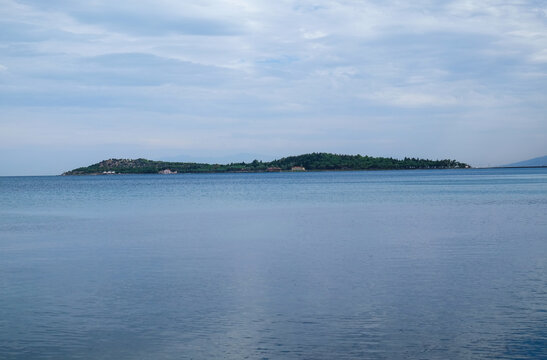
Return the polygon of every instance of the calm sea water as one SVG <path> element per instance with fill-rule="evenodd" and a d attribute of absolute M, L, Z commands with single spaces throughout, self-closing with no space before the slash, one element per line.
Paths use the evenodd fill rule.
<path fill-rule="evenodd" d="M 474 169 L 468 170 L 178 175 L 51 177 L 0 177 L 0 359 L 489 359 L 547 358 L 547 169 Z"/>

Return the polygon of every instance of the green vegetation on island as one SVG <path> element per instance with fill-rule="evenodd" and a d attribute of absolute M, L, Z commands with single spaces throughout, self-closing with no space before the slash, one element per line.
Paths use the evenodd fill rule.
<path fill-rule="evenodd" d="M 343 155 L 327 153 L 312 153 L 296 156 L 291 156 L 268 162 L 256 160 L 249 163 L 212 164 L 185 162 L 173 162 L 155 161 L 143 159 L 110 159 L 85 167 L 78 168 L 64 173 L 63 175 L 129 174 L 182 173 L 215 173 L 238 172 L 257 172 L 294 171 L 355 170 L 385 170 L 408 169 L 444 169 L 469 168 L 469 165 L 453 160 L 432 160 L 412 158 L 396 159 L 392 158 L 355 155 Z"/>

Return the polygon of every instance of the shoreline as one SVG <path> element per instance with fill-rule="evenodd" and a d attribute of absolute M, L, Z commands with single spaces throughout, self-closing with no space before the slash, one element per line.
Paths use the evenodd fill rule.
<path fill-rule="evenodd" d="M 111 173 L 107 174 L 103 173 L 70 174 L 52 175 L 55 176 L 105 176 L 128 175 L 167 175 L 165 176 L 174 175 L 197 174 L 259 174 L 266 173 L 270 174 L 281 173 L 306 173 L 329 172 L 357 172 L 390 171 L 401 171 L 424 170 L 460 170 L 483 169 L 488 169 L 486 168 L 456 168 L 424 168 L 402 169 L 323 169 L 299 171 L 284 170 L 278 171 L 210 171 L 198 172 L 194 171 L 186 172 L 181 172 L 166 174 L 147 172 L 123 173 Z"/>
<path fill-rule="evenodd" d="M 495 166 L 497 167 L 478 167 L 460 168 L 456 167 L 452 168 L 419 168 L 399 169 L 395 168 L 389 169 L 319 169 L 300 171 L 283 170 L 279 171 L 209 171 L 199 172 L 195 171 L 166 174 L 147 172 L 123 173 L 97 173 L 75 174 L 48 175 L 51 176 L 101 176 L 124 175 L 173 175 L 196 174 L 248 174 L 271 173 L 305 173 L 328 172 L 353 172 L 394 171 L 430 170 L 476 170 L 499 169 L 536 169 L 547 168 L 547 166 L 533 166 L 511 167 Z M 36 175 L 27 175 L 31 177 Z"/>

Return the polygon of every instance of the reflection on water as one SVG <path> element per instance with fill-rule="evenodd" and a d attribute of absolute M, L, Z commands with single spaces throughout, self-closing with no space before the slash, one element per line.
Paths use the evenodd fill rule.
<path fill-rule="evenodd" d="M 358 358 L 387 359 L 508 358 L 539 358 L 547 356 L 547 196 L 547 170 L 503 170 L 433 171 L 146 176 L 0 178 L 0 359 L 91 358 L 118 359 L 231 358 L 309 359 Z"/>

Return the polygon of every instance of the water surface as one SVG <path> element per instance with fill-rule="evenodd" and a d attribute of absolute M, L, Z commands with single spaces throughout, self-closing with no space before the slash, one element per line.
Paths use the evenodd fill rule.
<path fill-rule="evenodd" d="M 239 174 L 204 174 L 55 177 L 0 177 L 0 359 L 213 359 L 336 359 L 412 359 L 547 358 L 547 169 L 456 170 Z"/>

